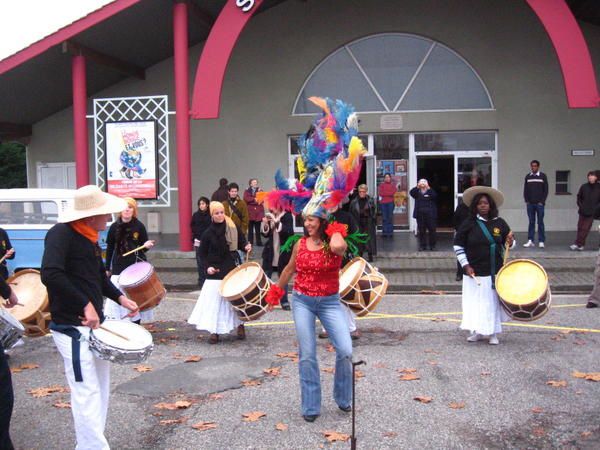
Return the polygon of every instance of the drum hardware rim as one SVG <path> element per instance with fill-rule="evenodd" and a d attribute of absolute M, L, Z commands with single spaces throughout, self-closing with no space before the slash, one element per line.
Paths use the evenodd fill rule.
<path fill-rule="evenodd" d="M 505 311 L 511 318 L 513 320 L 524 322 L 529 322 L 537 320 L 541 318 L 549 312 L 551 305 L 552 301 L 552 297 L 551 290 L 549 284 L 546 293 L 547 295 L 547 299 L 545 303 L 546 307 L 541 314 L 529 318 L 525 318 L 517 317 L 514 314 L 517 312 L 509 310 L 508 306 L 507 308 L 504 302 L 501 298 L 500 301 L 501 305 Z"/>
<path fill-rule="evenodd" d="M 153 270 L 143 278 L 137 281 L 133 284 L 125 284 L 121 283 L 119 279 L 117 281 L 119 284 L 123 289 L 128 288 L 134 288 L 139 286 L 143 284 L 149 280 L 152 276 L 152 275 L 156 273 L 152 267 Z M 121 276 L 120 274 L 119 277 Z"/>
<path fill-rule="evenodd" d="M 263 272 L 262 273 L 261 280 L 263 277 L 268 278 L 265 273 L 260 264 L 254 261 L 245 262 L 232 270 L 223 278 L 219 287 L 219 295 L 220 295 L 227 300 L 228 298 L 232 298 L 232 296 L 227 296 L 223 295 L 222 289 L 225 283 L 234 276 L 238 272 L 252 266 L 258 267 L 260 269 L 259 273 Z M 254 284 L 257 284 L 257 281 L 252 281 L 250 286 L 240 293 L 236 294 L 235 293 L 236 297 L 240 297 L 252 291 Z"/>
<path fill-rule="evenodd" d="M 364 258 L 357 256 L 351 260 L 341 269 L 339 277 L 341 278 L 344 273 L 356 262 L 360 262 L 362 266 L 360 271 L 357 272 L 357 276 L 353 277 L 352 281 L 348 285 L 344 290 L 345 291 L 340 290 L 339 292 L 340 296 L 344 296 L 351 290 L 353 285 L 361 278 L 365 268 L 368 263 Z"/>

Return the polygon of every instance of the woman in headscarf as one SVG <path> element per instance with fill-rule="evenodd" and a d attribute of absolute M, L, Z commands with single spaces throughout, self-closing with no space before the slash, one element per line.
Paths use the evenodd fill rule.
<path fill-rule="evenodd" d="M 241 231 L 225 213 L 223 203 L 212 201 L 209 206 L 212 223 L 202 236 L 199 252 L 206 269 L 206 279 L 196 304 L 187 322 L 194 325 L 199 330 L 207 330 L 210 334 L 210 344 L 216 344 L 219 340 L 219 335 L 228 333 L 237 327 L 237 338 L 241 340 L 245 339 L 245 329 L 237 314 L 229 302 L 220 295 L 219 288 L 224 277 L 236 267 L 237 250 L 243 249 L 248 253 L 252 248 Z"/>

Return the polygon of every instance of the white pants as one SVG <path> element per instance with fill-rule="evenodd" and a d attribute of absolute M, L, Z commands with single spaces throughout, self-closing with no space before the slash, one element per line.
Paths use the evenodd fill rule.
<path fill-rule="evenodd" d="M 355 318 L 355 314 L 350 307 L 348 307 L 345 303 L 341 302 L 344 310 L 345 310 L 348 323 L 348 328 L 351 333 L 357 330 L 356 322 Z M 326 332 L 325 328 L 323 326 L 322 329 L 322 333 Z"/>
<path fill-rule="evenodd" d="M 80 342 L 80 355 L 81 369 L 83 381 L 79 382 L 75 381 L 72 358 L 72 338 L 60 332 L 52 331 L 52 335 L 56 346 L 63 358 L 65 367 L 65 373 L 71 392 L 71 405 L 76 435 L 76 450 L 106 450 L 110 448 L 104 434 L 108 408 L 110 388 L 110 362 L 98 358 L 90 351 L 87 339 Z M 86 339 L 89 337 L 90 328 L 79 326 L 77 328 Z"/>

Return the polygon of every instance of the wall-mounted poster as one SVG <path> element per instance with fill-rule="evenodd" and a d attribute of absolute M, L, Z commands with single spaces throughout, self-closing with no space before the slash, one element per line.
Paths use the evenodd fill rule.
<path fill-rule="evenodd" d="M 385 174 L 391 174 L 392 182 L 396 188 L 396 192 L 394 195 L 394 202 L 393 221 L 396 226 L 403 228 L 409 226 L 408 207 L 408 160 L 404 159 L 397 160 L 377 160 L 377 185 L 383 182 L 383 178 Z"/>
<path fill-rule="evenodd" d="M 158 195 L 156 140 L 156 121 L 128 121 L 126 122 L 109 122 L 105 124 L 107 192 L 122 197 L 128 196 L 137 199 L 156 199 Z"/>

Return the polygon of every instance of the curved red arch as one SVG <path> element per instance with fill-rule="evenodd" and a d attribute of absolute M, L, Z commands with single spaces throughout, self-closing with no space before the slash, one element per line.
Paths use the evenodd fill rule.
<path fill-rule="evenodd" d="M 212 28 L 202 52 L 196 73 L 190 114 L 193 119 L 213 119 L 219 117 L 221 90 L 227 64 L 237 40 L 249 20 L 258 9 L 263 0 L 254 0 L 254 6 L 246 12 L 243 12 L 241 7 L 236 5 L 236 0 L 229 0 L 225 5 Z M 252 3 L 247 0 L 246 5 Z"/>
<path fill-rule="evenodd" d="M 558 57 L 564 81 L 569 108 L 592 108 L 600 106 L 600 97 L 594 70 L 590 54 L 582 32 L 573 14 L 564 0 L 526 0 L 529 5 L 541 21 L 552 42 Z"/>

